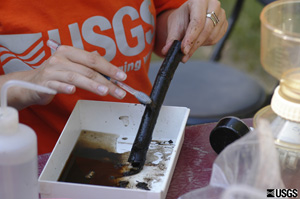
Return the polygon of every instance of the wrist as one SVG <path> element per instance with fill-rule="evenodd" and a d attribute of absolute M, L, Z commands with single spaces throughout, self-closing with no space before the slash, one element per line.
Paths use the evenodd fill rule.
<path fill-rule="evenodd" d="M 35 91 L 33 91 L 19 87 L 16 86 L 14 87 L 9 88 L 7 95 L 7 100 L 8 106 L 14 107 L 18 110 L 20 110 L 29 106 L 33 104 L 36 104 L 37 96 Z M 33 71 L 22 71 L 20 72 L 15 72 L 0 76 L 0 86 L 2 87 L 3 84 L 9 80 L 21 80 L 30 82 L 31 72 Z"/>

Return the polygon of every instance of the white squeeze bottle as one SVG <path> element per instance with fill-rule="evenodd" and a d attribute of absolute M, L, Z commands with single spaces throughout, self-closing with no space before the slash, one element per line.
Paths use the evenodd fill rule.
<path fill-rule="evenodd" d="M 30 83 L 16 80 L 10 80 L 4 84 L 1 90 L 0 126 L 0 199 L 39 199 L 38 180 L 37 143 L 37 138 L 35 132 L 28 126 L 19 123 L 18 111 L 11 107 L 7 107 L 7 91 L 10 86 L 18 86 L 51 94 L 55 94 L 57 91 Z"/>

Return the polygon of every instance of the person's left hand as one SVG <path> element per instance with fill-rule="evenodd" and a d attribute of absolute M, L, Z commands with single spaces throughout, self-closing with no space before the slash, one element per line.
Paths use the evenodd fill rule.
<path fill-rule="evenodd" d="M 167 38 L 165 46 L 162 49 L 162 54 L 166 54 L 172 44 L 174 40 L 182 40 L 182 51 L 185 55 L 182 60 L 185 63 L 200 46 L 212 45 L 216 43 L 220 40 L 225 33 L 227 29 L 228 23 L 226 17 L 225 11 L 221 7 L 221 3 L 217 0 L 189 0 L 177 9 L 171 12 L 168 18 L 167 23 Z M 219 21 L 219 22 L 214 25 L 213 20 L 207 17 L 206 15 L 211 12 L 215 13 Z"/>

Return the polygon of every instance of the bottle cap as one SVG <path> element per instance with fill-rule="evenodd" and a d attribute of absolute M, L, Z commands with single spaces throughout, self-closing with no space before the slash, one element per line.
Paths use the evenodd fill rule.
<path fill-rule="evenodd" d="M 230 116 L 232 117 L 225 117 L 219 120 L 219 121 L 215 127 L 211 132 L 210 137 L 210 143 L 214 151 L 219 154 L 224 148 L 236 140 L 240 138 L 246 134 L 250 131 L 249 127 L 241 120 L 238 118 L 234 117 Z"/>
<path fill-rule="evenodd" d="M 296 68 L 298 69 L 292 69 L 286 72 L 280 82 L 280 84 L 275 90 L 272 98 L 271 105 L 272 110 L 278 115 L 283 118 L 292 121 L 296 122 L 300 122 L 300 69 Z"/>
<path fill-rule="evenodd" d="M 17 131 L 18 129 L 19 119 L 17 110 L 11 107 L 6 107 L 5 109 L 1 109 L 0 107 L 0 121 L 1 133 L 12 133 Z"/>

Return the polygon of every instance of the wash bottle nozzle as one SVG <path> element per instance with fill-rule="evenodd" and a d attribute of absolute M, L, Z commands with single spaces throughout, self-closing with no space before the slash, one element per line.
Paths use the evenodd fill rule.
<path fill-rule="evenodd" d="M 50 94 L 55 94 L 57 93 L 55 90 L 42 86 L 27 82 L 18 80 L 9 80 L 2 86 L 1 93 L 1 107 L 3 110 L 6 106 L 7 108 L 7 92 L 8 88 L 12 87 L 13 86 L 18 86 L 24 88 L 30 89 L 33 90 Z"/>

